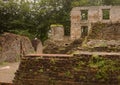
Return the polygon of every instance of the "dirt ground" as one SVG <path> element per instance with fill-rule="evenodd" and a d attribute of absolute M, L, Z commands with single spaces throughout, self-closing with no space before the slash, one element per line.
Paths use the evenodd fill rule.
<path fill-rule="evenodd" d="M 0 82 L 12 83 L 12 79 L 13 80 L 15 75 L 14 74 L 18 68 L 19 64 L 19 62 L 14 62 L 16 63 L 6 63 L 2 65 L 0 65 Z"/>

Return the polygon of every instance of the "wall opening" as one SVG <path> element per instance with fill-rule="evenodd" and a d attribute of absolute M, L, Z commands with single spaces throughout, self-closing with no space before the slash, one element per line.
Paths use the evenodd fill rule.
<path fill-rule="evenodd" d="M 110 19 L 110 9 L 103 9 L 102 12 L 102 17 L 105 21 L 106 20 Z"/>
<path fill-rule="evenodd" d="M 83 38 L 87 36 L 88 34 L 88 26 L 81 26 L 81 37 Z"/>
<path fill-rule="evenodd" d="M 88 20 L 88 10 L 81 10 L 81 20 Z"/>

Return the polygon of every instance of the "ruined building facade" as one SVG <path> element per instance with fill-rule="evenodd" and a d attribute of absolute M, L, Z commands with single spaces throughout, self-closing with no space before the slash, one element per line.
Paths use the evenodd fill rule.
<path fill-rule="evenodd" d="M 70 40 L 70 41 L 81 38 L 85 38 L 90 32 L 90 30 L 93 26 L 96 23 L 100 23 L 109 24 L 111 23 L 115 25 L 115 23 L 120 23 L 120 6 L 88 6 L 86 7 L 74 7 L 71 11 L 71 16 L 70 14 L 71 20 L 70 36 L 71 37 L 67 37 L 68 39 L 66 40 Z M 51 25 L 51 30 L 49 32 L 49 38 L 55 41 L 65 41 L 64 31 L 64 27 L 61 25 Z M 107 30 L 110 30 L 108 29 L 104 28 Z M 110 29 L 111 31 L 112 32 L 112 29 Z M 118 27 L 117 30 L 119 29 Z M 112 33 L 110 34 L 112 35 Z"/>
<path fill-rule="evenodd" d="M 91 6 L 87 7 L 76 7 L 71 10 L 71 16 L 70 14 L 71 18 L 71 36 L 70 36 L 72 40 L 80 38 L 87 36 L 91 28 L 91 25 L 98 22 L 103 23 L 113 23 L 120 22 L 120 6 Z"/>

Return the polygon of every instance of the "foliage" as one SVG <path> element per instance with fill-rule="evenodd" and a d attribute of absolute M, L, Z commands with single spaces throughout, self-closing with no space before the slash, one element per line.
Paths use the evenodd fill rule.
<path fill-rule="evenodd" d="M 73 78 L 73 76 L 70 71 L 66 71 L 65 74 L 65 76 L 69 78 Z"/>
<path fill-rule="evenodd" d="M 103 19 L 109 19 L 109 15 L 110 17 L 109 12 L 111 10 L 108 9 L 104 9 L 103 12 Z"/>
<path fill-rule="evenodd" d="M 116 61 L 112 61 L 114 60 L 107 59 L 100 57 L 97 55 L 93 55 L 90 61 L 89 62 L 89 67 L 92 69 L 97 70 L 96 77 L 95 75 L 96 79 L 101 79 L 99 80 L 104 81 L 108 79 L 110 78 L 108 77 L 112 74 L 107 73 L 109 72 L 114 73 L 115 71 L 119 71 L 120 68 L 116 68 L 116 66 L 118 62 Z"/>
<path fill-rule="evenodd" d="M 2 1 L 0 1 L 0 17 L 1 21 L 0 22 L 0 26 L 1 28 L 0 33 L 7 32 L 11 32 L 21 34 L 21 32 L 22 30 L 22 32 L 27 30 L 27 32 L 30 32 L 27 35 L 29 34 L 35 37 L 37 37 L 41 39 L 43 41 L 47 39 L 47 33 L 50 28 L 50 25 L 53 24 L 62 24 L 67 28 L 69 28 L 70 24 L 70 22 L 69 17 L 68 19 L 70 8 L 68 11 L 68 8 L 63 9 L 63 6 L 66 5 L 67 5 L 65 1 L 61 0 L 57 1 L 58 0 L 42 0 L 36 3 L 32 3 L 23 1 L 20 2 L 22 3 L 18 3 L 12 0 L 9 1 L 5 3 Z M 65 24 L 69 24 L 69 26 L 67 25 Z M 20 30 L 20 33 L 17 32 L 19 32 Z M 67 14 L 66 12 L 67 10 Z"/>
<path fill-rule="evenodd" d="M 15 30 L 9 30 L 9 32 L 11 32 L 15 34 L 18 34 L 23 36 L 27 36 L 31 39 L 33 39 L 35 36 L 28 32 L 30 31 L 28 29 L 24 30 L 17 29 Z"/>
<path fill-rule="evenodd" d="M 39 71 L 41 73 L 45 72 L 44 71 L 42 67 Z"/>
<path fill-rule="evenodd" d="M 53 58 L 50 59 L 51 64 L 55 64 L 56 62 L 57 61 Z"/>
<path fill-rule="evenodd" d="M 89 5 L 89 0 L 73 0 L 72 3 L 72 7 L 80 6 L 84 6 Z"/>

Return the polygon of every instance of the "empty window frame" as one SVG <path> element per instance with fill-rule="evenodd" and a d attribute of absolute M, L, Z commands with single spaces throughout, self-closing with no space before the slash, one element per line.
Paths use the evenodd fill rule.
<path fill-rule="evenodd" d="M 88 20 L 88 10 L 81 10 L 81 20 Z"/>
<path fill-rule="evenodd" d="M 110 19 L 110 9 L 103 9 L 102 12 L 103 15 L 102 16 L 103 19 L 106 20 Z"/>

